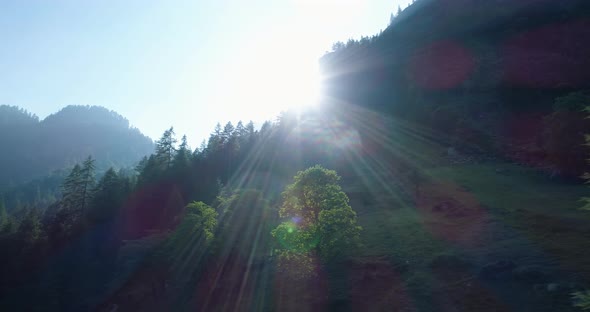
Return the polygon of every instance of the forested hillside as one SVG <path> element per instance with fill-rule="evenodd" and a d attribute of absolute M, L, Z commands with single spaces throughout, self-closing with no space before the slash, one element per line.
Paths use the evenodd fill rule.
<path fill-rule="evenodd" d="M 172 127 L 164 132 L 148 155 L 137 161 L 131 170 L 97 170 L 100 162 L 115 145 L 114 134 L 99 148 L 76 136 L 60 183 L 52 182 L 59 191 L 48 205 L 32 204 L 9 214 L 0 200 L 0 309 L 10 311 L 545 311 L 579 311 L 590 306 L 590 217 L 581 199 L 588 201 L 588 148 L 590 68 L 590 5 L 585 1 L 527 1 L 418 0 L 392 17 L 391 24 L 378 35 L 336 44 L 320 61 L 325 78 L 323 103 L 306 110 L 290 109 L 257 129 L 253 122 L 217 125 L 204 145 L 194 149 Z M 62 129 L 60 137 L 66 136 L 77 108 L 69 108 L 41 122 L 21 110 L 5 122 Z M 93 112 L 84 123 L 101 122 L 104 109 L 82 108 Z M 128 122 L 115 118 L 109 128 L 128 128 Z"/>
<path fill-rule="evenodd" d="M 17 107 L 2 105 L 0 109 L 0 143 L 3 147 L 3 151 L 0 155 L 0 189 L 26 182 L 35 178 L 42 178 L 53 171 L 68 167 L 92 154 L 97 161 L 97 166 L 103 170 L 111 166 L 120 167 L 131 166 L 152 150 L 153 146 L 152 140 L 145 136 L 136 128 L 132 128 L 126 119 L 117 113 L 98 106 L 68 106 L 40 121 L 38 117 L 31 113 Z"/>
<path fill-rule="evenodd" d="M 501 158 L 540 168 L 559 175 L 575 178 L 588 169 L 585 159 L 583 133 L 590 125 L 580 112 L 588 103 L 588 93 L 580 92 L 590 87 L 590 43 L 590 4 L 586 1 L 552 1 L 538 0 L 516 1 L 425 1 L 415 2 L 393 19 L 391 24 L 380 35 L 334 44 L 334 51 L 325 55 L 320 62 L 327 78 L 326 91 L 345 110 L 348 104 L 387 114 L 439 134 L 436 138 L 440 143 L 468 153 L 491 154 Z"/>

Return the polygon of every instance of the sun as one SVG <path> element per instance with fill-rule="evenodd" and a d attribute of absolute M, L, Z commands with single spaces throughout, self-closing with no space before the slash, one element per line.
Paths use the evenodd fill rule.
<path fill-rule="evenodd" d="M 312 60 L 300 59 L 300 56 L 292 55 L 288 58 L 276 56 L 271 56 L 263 58 L 258 58 L 251 75 L 247 81 L 244 81 L 248 89 L 253 90 L 252 99 L 252 109 L 256 111 L 260 116 L 277 115 L 282 111 L 293 109 L 304 109 L 317 105 L 321 92 L 321 79 L 317 65 L 317 60 Z"/>
<path fill-rule="evenodd" d="M 320 100 L 322 79 L 318 71 L 314 68 L 303 68 L 293 72 L 284 80 L 287 81 L 291 87 L 289 92 L 292 96 L 292 99 L 286 102 L 286 108 L 303 109 L 312 107 L 318 105 Z"/>
<path fill-rule="evenodd" d="M 283 111 L 294 109 L 301 110 L 310 108 L 318 104 L 321 96 L 321 78 L 316 58 L 302 58 L 294 52 L 290 54 L 270 53 L 264 51 L 277 51 L 269 48 L 262 48 L 249 54 L 243 53 L 239 61 L 226 70 L 223 77 L 226 88 L 219 90 L 220 105 L 228 108 L 227 116 L 239 116 L 239 119 L 260 121 L 273 120 Z"/>

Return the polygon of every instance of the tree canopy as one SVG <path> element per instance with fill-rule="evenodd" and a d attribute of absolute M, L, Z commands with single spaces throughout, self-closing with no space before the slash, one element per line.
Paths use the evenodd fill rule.
<path fill-rule="evenodd" d="M 279 211 L 279 217 L 289 219 L 277 227 L 272 233 L 283 249 L 289 252 L 303 253 L 316 249 L 323 259 L 328 260 L 333 259 L 337 256 L 345 254 L 358 245 L 362 228 L 356 223 L 356 214 L 349 205 L 348 198 L 338 184 L 340 178 L 335 171 L 326 169 L 317 165 L 300 172 L 294 177 L 294 182 L 286 187 L 282 195 L 283 203 Z"/>

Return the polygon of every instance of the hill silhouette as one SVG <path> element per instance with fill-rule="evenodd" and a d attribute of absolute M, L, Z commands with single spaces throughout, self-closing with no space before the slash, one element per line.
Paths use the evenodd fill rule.
<path fill-rule="evenodd" d="M 97 160 L 97 167 L 105 169 L 111 166 L 120 167 L 131 166 L 144 156 L 150 153 L 153 148 L 153 143 L 151 139 L 141 133 L 138 129 L 131 127 L 128 120 L 115 112 L 99 106 L 68 106 L 42 120 L 33 114 L 23 109 L 13 106 L 1 105 L 0 110 L 0 144 L 3 148 L 0 158 L 0 188 L 21 183 L 36 178 L 44 176 L 55 170 L 70 166 L 91 155 Z"/>

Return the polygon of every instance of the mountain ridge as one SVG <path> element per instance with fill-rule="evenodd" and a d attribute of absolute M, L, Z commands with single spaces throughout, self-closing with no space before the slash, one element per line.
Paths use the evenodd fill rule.
<path fill-rule="evenodd" d="M 7 151 L 0 156 L 2 162 L 0 170 L 0 187 L 18 184 L 48 174 L 53 171 L 70 166 L 89 156 L 96 158 L 98 168 L 131 166 L 153 150 L 153 140 L 131 125 L 126 118 L 114 111 L 101 106 L 93 106 L 69 105 L 43 119 L 39 119 L 37 115 L 17 106 L 0 105 L 0 145 L 7 147 Z"/>

